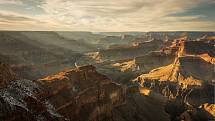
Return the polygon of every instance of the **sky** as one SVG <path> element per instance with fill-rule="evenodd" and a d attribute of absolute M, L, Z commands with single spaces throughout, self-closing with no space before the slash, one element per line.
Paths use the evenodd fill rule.
<path fill-rule="evenodd" d="M 107 31 L 111 32 L 128 31 L 215 31 L 215 0 L 0 0 L 0 30 L 35 31 L 84 31 L 103 32 Z"/>

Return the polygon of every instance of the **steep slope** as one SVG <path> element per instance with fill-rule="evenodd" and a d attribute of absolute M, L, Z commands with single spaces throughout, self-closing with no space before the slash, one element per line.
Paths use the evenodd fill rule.
<path fill-rule="evenodd" d="M 76 120 L 83 121 L 90 120 L 88 121 L 99 120 L 103 120 L 111 118 L 111 112 L 114 107 L 123 104 L 125 100 L 125 87 L 122 86 L 112 81 L 103 75 L 97 73 L 95 67 L 91 66 L 85 66 L 83 67 L 79 67 L 75 69 L 68 70 L 52 76 L 47 77 L 38 81 L 44 86 L 45 86 L 48 92 L 49 92 L 47 96 L 50 100 L 52 104 L 56 107 L 59 112 L 71 120 Z"/>
<path fill-rule="evenodd" d="M 82 66 L 84 67 L 79 67 L 61 72 L 55 75 L 47 77 L 38 81 L 46 88 L 48 93 L 47 97 L 50 101 L 56 108 L 59 113 L 65 116 L 71 120 L 86 121 L 110 121 L 108 120 L 117 121 L 126 121 L 130 120 L 135 121 L 155 121 L 153 120 L 168 121 L 169 119 L 168 115 L 164 109 L 164 102 L 151 97 L 147 97 L 140 94 L 137 87 L 129 86 L 129 87 L 115 83 L 105 76 L 100 74 L 96 71 L 95 67 L 91 66 Z M 157 113 L 158 117 L 154 117 L 151 113 Z M 147 111 L 150 110 L 150 112 Z"/>
<path fill-rule="evenodd" d="M 205 103 L 214 104 L 214 82 L 215 76 L 214 70 L 215 66 L 213 61 L 214 59 L 214 45 L 204 40 L 198 41 L 177 40 L 170 46 L 176 48 L 177 48 L 176 53 L 176 57 L 173 63 L 166 66 L 163 66 L 152 70 L 148 73 L 141 75 L 132 81 L 138 82 L 141 86 L 147 88 L 153 92 L 158 92 L 164 96 L 169 98 L 169 100 L 166 104 L 165 109 L 167 113 L 171 116 L 171 121 L 178 121 L 183 120 L 188 121 L 192 121 L 215 120 L 212 112 L 210 111 L 214 109 L 207 111 L 209 109 L 207 108 L 198 107 Z"/>
<path fill-rule="evenodd" d="M 25 35 L 26 36 L 31 39 L 35 40 L 46 45 L 52 45 L 70 50 L 81 53 L 83 52 L 92 51 L 96 49 L 90 44 L 87 44 L 87 43 L 72 39 L 73 38 L 67 38 L 63 36 L 62 36 L 56 32 L 40 32 L 36 31 L 38 32 L 22 32 L 21 34 Z"/>
<path fill-rule="evenodd" d="M 7 86 L 7 85 L 9 82 L 14 80 L 18 78 L 17 77 L 15 73 L 13 72 L 9 66 L 0 62 L 0 88 Z"/>
<path fill-rule="evenodd" d="M 118 60 L 129 59 L 137 57 L 137 56 L 146 55 L 148 52 L 158 50 L 160 49 L 162 45 L 162 41 L 158 40 L 151 40 L 153 41 L 149 41 L 140 43 L 136 43 L 132 45 L 131 45 L 128 47 L 123 47 L 115 48 L 104 50 L 99 51 L 99 56 L 98 54 L 99 58 L 103 61 L 110 60 L 116 60 L 114 61 Z"/>
<path fill-rule="evenodd" d="M 64 118 L 55 112 L 53 107 L 48 102 L 41 98 L 41 93 L 39 88 L 36 84 L 31 81 L 27 80 L 17 80 L 10 82 L 6 88 L 0 90 L 0 120 L 9 121 L 51 121 L 49 120 L 56 121 L 64 121 Z"/>
<path fill-rule="evenodd" d="M 158 51 L 150 51 L 147 53 L 142 53 L 138 52 L 133 55 L 130 55 L 129 52 L 127 53 L 129 57 L 126 57 L 130 59 L 123 59 L 124 56 L 118 56 L 116 60 L 108 60 L 110 59 L 102 60 L 105 58 L 102 58 L 100 52 L 89 53 L 85 56 L 87 57 L 87 56 L 92 59 L 86 63 L 94 64 L 99 72 L 106 75 L 113 80 L 122 83 L 129 83 L 132 78 L 134 78 L 142 73 L 146 73 L 150 71 L 152 69 L 154 69 L 158 67 L 167 65 L 172 63 L 174 60 L 177 53 L 178 48 L 171 47 L 169 48 L 164 47 L 166 46 L 160 45 L 159 49 L 161 47 L 163 48 L 162 49 Z M 145 42 L 149 44 L 143 44 L 143 49 L 144 51 L 144 47 L 148 48 L 151 44 L 153 46 L 154 41 L 158 41 L 156 40 L 152 41 Z M 119 48 L 124 49 L 128 48 L 125 46 Z M 138 44 L 137 44 L 133 46 L 142 46 Z M 165 45 L 168 43 L 164 42 L 163 44 Z M 107 58 L 112 58 L 112 54 L 111 56 Z M 146 41 L 142 40 L 140 41 L 144 42 Z M 144 56 L 139 56 L 139 55 L 143 55 Z M 121 52 L 117 52 L 115 53 L 119 53 Z M 78 65 L 82 65 L 81 63 Z"/>
<path fill-rule="evenodd" d="M 215 58 L 210 56 L 207 54 L 203 54 L 199 56 L 201 57 L 201 58 L 206 61 L 214 65 L 215 63 Z"/>
<path fill-rule="evenodd" d="M 171 53 L 172 54 L 167 54 L 167 53 L 160 51 L 156 51 L 158 52 L 152 52 L 144 56 L 136 57 L 135 59 L 135 63 L 138 68 L 140 72 L 144 73 L 148 72 L 153 69 L 170 64 L 174 61 L 176 55 Z"/>
<path fill-rule="evenodd" d="M 212 115 L 214 118 L 215 116 L 215 104 L 210 104 L 206 103 L 202 105 L 199 107 L 203 109 Z"/>
<path fill-rule="evenodd" d="M 128 97 L 125 105 L 120 106 L 114 109 L 113 114 L 113 118 L 112 116 L 113 121 L 170 121 L 170 119 L 164 108 L 165 102 L 154 97 L 150 96 L 144 96 L 137 93 L 138 94 L 133 94 Z"/>
<path fill-rule="evenodd" d="M 206 40 L 203 40 L 199 41 L 181 41 L 177 42 L 182 45 L 179 46 L 181 46 L 181 50 L 184 55 L 196 55 L 207 54 L 212 57 L 214 57 L 215 55 L 215 49 L 214 44 L 206 42 L 208 41 Z"/>
<path fill-rule="evenodd" d="M 27 41 L 26 38 L 23 37 L 21 38 L 18 33 L 8 32 L 0 32 L 1 41 L 0 42 L 0 50 L 3 55 L 6 55 L 16 57 L 16 61 L 19 62 L 23 62 L 27 64 L 32 63 L 40 63 L 44 61 L 44 60 L 48 58 L 50 59 L 54 59 L 54 55 L 44 50 L 37 46 L 30 43 L 24 41 Z M 44 58 L 40 57 L 43 56 L 44 56 Z M 33 55 L 35 56 L 32 56 Z"/>
<path fill-rule="evenodd" d="M 147 74 L 144 74 L 135 79 L 140 81 L 140 82 L 144 80 L 153 80 L 168 81 L 172 81 L 177 82 L 180 84 L 184 84 L 184 86 L 193 85 L 201 85 L 204 81 L 208 82 L 214 80 L 214 69 L 215 65 L 213 64 L 214 58 L 214 54 L 215 50 L 214 45 L 208 43 L 204 41 L 193 41 L 177 40 L 170 46 L 173 47 L 178 48 L 176 52 L 176 57 L 173 63 L 169 65 L 158 68 L 153 70 Z"/>
<path fill-rule="evenodd" d="M 117 67 L 123 72 L 128 71 L 135 71 L 139 73 L 146 73 L 153 69 L 170 64 L 174 61 L 176 55 L 171 53 L 171 54 L 166 53 L 161 51 L 153 51 L 155 52 L 151 52 L 143 56 L 139 56 L 134 59 L 130 60 L 124 60 L 116 61 L 116 63 L 112 64 L 112 66 Z"/>
<path fill-rule="evenodd" d="M 117 63 L 112 64 L 113 67 L 115 67 L 119 68 L 121 72 L 131 71 L 129 70 L 133 71 L 132 70 L 134 71 L 136 68 L 135 61 L 130 59 L 131 60 L 124 60 L 120 62 L 118 60 Z"/>
<path fill-rule="evenodd" d="M 206 81 L 212 81 L 214 78 L 214 65 L 205 61 L 199 57 L 189 56 L 185 56 L 187 57 L 179 57 L 177 61 L 173 64 L 171 64 L 167 66 L 161 67 L 153 70 L 148 74 L 144 74 L 138 77 L 138 80 L 151 80 L 170 81 L 178 82 L 179 84 L 183 84 L 184 86 L 193 85 L 200 85 Z M 203 66 L 198 66 L 201 65 Z"/>
<path fill-rule="evenodd" d="M 3 62 L 11 65 L 12 69 L 22 77 L 29 79 L 37 79 L 44 76 L 55 73 L 58 71 L 65 69 L 67 66 L 70 67 L 74 65 L 75 61 L 77 61 L 81 54 L 73 52 L 73 51 L 62 48 L 52 45 L 47 45 L 39 42 L 33 38 L 29 38 L 22 34 L 22 32 L 6 32 L 2 31 L 1 33 L 0 31 L 0 53 L 1 57 L 0 58 Z"/>
<path fill-rule="evenodd" d="M 43 98 L 44 93 L 40 87 L 40 86 L 33 82 L 29 80 L 21 79 L 18 80 L 15 75 L 7 65 L 1 63 L 0 68 L 0 79 L 1 83 L 0 88 L 0 120 L 5 121 L 65 121 L 65 119 L 54 111 L 54 109 L 50 103 Z"/>
<path fill-rule="evenodd" d="M 142 56 L 138 56 L 133 59 L 126 59 L 108 62 L 106 62 L 98 64 L 96 65 L 103 65 L 99 67 L 104 68 L 102 69 L 99 68 L 103 74 L 104 73 L 111 78 L 115 80 L 120 81 L 124 83 L 129 83 L 132 78 L 136 78 L 134 77 L 143 73 L 147 73 L 151 70 L 157 68 L 161 66 L 165 66 L 170 64 L 174 62 L 175 58 L 177 55 L 177 50 L 180 48 L 176 47 L 167 47 L 163 46 L 163 47 L 161 50 L 157 51 L 153 51 L 146 54 Z M 101 58 L 95 58 L 98 57 L 99 53 L 98 53 L 93 56 L 96 60 L 99 60 Z M 165 46 L 168 43 L 164 43 Z"/>

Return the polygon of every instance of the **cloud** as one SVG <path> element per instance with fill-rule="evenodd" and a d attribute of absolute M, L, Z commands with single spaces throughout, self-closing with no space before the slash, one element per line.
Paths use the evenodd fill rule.
<path fill-rule="evenodd" d="M 8 19 L 6 21 L 14 21 L 16 20 L 22 23 L 27 22 L 39 23 L 37 28 L 45 23 L 48 29 L 67 30 L 74 30 L 81 31 L 79 30 L 90 31 L 131 31 L 172 30 L 199 30 L 203 29 L 214 30 L 211 26 L 215 25 L 213 21 L 209 20 L 204 20 L 204 15 L 192 14 L 180 16 L 175 16 L 174 14 L 182 13 L 186 12 L 191 9 L 195 8 L 203 4 L 211 4 L 215 2 L 212 0 L 148 0 L 86 0 L 26 0 L 18 0 L 24 4 L 28 4 L 30 6 L 36 6 L 42 9 L 44 13 L 40 15 L 31 15 L 23 18 L 23 15 L 6 17 L 0 14 L 0 18 Z M 30 18 L 34 20 L 26 20 Z M 39 21 L 41 22 L 35 22 L 35 20 Z"/>
<path fill-rule="evenodd" d="M 1 0 L 0 3 L 1 4 L 11 4 L 22 5 L 22 2 L 19 0 Z"/>
<path fill-rule="evenodd" d="M 183 12 L 187 10 L 195 7 L 202 3 L 211 2 L 211 0 L 188 0 L 190 1 L 184 0 L 149 0 L 151 1 L 145 0 L 117 0 L 119 1 L 113 0 L 54 0 L 45 0 L 45 4 L 42 5 L 42 7 L 46 13 L 63 24 L 67 24 L 73 28 L 80 28 L 80 26 L 85 29 L 90 30 L 88 29 L 99 30 L 113 31 L 130 30 L 151 30 L 159 27 L 157 26 L 164 25 L 162 29 L 169 28 L 168 25 L 180 24 L 182 27 L 185 23 L 188 27 L 193 20 L 197 21 L 201 16 L 196 15 L 194 16 L 191 15 L 186 17 L 182 16 L 168 16 L 173 13 Z M 141 26 L 146 28 L 138 28 Z"/>
<path fill-rule="evenodd" d="M 12 12 L 2 11 L 0 11 L 0 29 L 3 30 L 56 30 L 58 29 L 60 25 L 59 24 L 52 21 L 48 18 L 44 16 L 29 16 L 16 13 Z"/>
<path fill-rule="evenodd" d="M 35 20 L 27 17 L 15 15 L 16 14 L 10 14 L 0 13 L 0 18 L 1 20 L 10 21 L 18 21 L 16 22 L 21 21 L 35 21 Z"/>
<path fill-rule="evenodd" d="M 44 0 L 1 0 L 0 3 L 1 4 L 12 4 L 21 5 L 25 4 L 32 5 L 38 5 L 42 4 Z"/>

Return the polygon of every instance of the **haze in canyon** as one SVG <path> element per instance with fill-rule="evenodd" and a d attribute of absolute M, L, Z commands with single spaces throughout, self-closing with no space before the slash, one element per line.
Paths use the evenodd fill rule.
<path fill-rule="evenodd" d="M 112 0 L 107 1 L 105 0 L 0 0 L 0 121 L 215 121 L 215 18 L 214 14 L 215 8 L 215 2 L 212 0 L 153 0 L 149 1 L 145 0 L 120 0 L 116 1 Z"/>

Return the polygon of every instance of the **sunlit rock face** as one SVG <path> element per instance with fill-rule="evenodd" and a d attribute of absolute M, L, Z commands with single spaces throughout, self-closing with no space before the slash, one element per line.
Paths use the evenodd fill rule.
<path fill-rule="evenodd" d="M 18 80 L 14 81 L 11 81 L 6 88 L 1 89 L 0 92 L 0 120 L 9 121 L 52 121 L 50 120 L 57 121 L 64 121 L 63 117 L 56 113 L 55 113 L 54 109 L 51 104 L 42 98 L 41 90 L 38 85 L 29 80 Z"/>
<path fill-rule="evenodd" d="M 189 56 L 185 56 L 187 57 L 179 57 L 176 63 L 172 64 L 152 70 L 150 73 L 139 76 L 136 80 L 137 80 L 140 82 L 144 82 L 144 80 L 150 80 L 169 81 L 176 82 L 180 85 L 183 84 L 183 86 L 187 86 L 192 85 L 200 86 L 205 82 L 209 82 L 213 80 L 214 78 L 214 73 L 213 68 L 214 70 L 214 65 L 205 61 L 199 57 Z"/>
<path fill-rule="evenodd" d="M 174 60 L 176 55 L 175 54 L 171 52 L 170 54 L 168 53 L 163 52 L 165 51 L 154 51 L 156 52 L 152 52 L 144 56 L 136 57 L 135 60 L 135 64 L 137 68 L 140 72 L 145 73 L 146 73 L 153 69 L 157 68 L 161 66 L 165 66 L 170 64 L 175 61 Z"/>
<path fill-rule="evenodd" d="M 66 120 L 83 121 L 181 121 L 205 121 L 214 120 L 214 66 L 215 62 L 214 53 L 215 41 L 214 37 L 209 38 L 205 37 L 194 40 L 189 40 L 181 36 L 181 32 L 168 33 L 159 32 L 138 36 L 109 36 L 102 35 L 96 36 L 80 32 L 76 33 L 52 32 L 14 32 L 10 33 L 4 32 L 0 38 L 0 61 L 9 64 L 12 69 L 16 74 L 12 72 L 8 65 L 0 64 L 0 120 L 5 121 L 62 121 Z M 87 64 L 94 64 L 94 66 L 84 66 L 62 71 L 64 69 Z M 20 79 L 16 75 L 26 78 L 30 80 Z M 134 84 L 129 80 L 134 80 L 139 83 Z M 61 73 L 53 75 L 56 71 Z M 195 34 L 192 38 L 197 38 Z M 29 81 L 32 79 L 37 81 Z M 107 75 L 107 77 L 101 74 Z"/>
<path fill-rule="evenodd" d="M 215 117 L 215 104 L 212 104 L 207 103 L 203 104 L 199 107 L 201 108 L 208 112 L 210 114 L 214 117 Z"/>
<path fill-rule="evenodd" d="M 39 85 L 32 81 L 23 79 L 18 79 L 15 73 L 12 72 L 9 66 L 1 63 L 0 66 L 0 79 L 1 83 L 0 96 L 0 120 L 5 121 L 64 121 L 65 119 L 54 111 L 54 109 L 50 103 L 43 98 L 44 94 L 43 90 L 41 89 Z"/>
<path fill-rule="evenodd" d="M 66 117 L 71 120 L 84 121 L 111 121 L 109 120 L 118 121 L 125 121 L 129 120 L 134 121 L 154 121 L 152 120 L 168 121 L 168 114 L 164 110 L 163 103 L 164 102 L 142 96 L 139 93 L 139 88 L 135 86 L 126 87 L 113 82 L 105 76 L 100 74 L 96 71 L 95 67 L 91 66 L 82 66 L 84 67 L 79 67 L 61 72 L 55 75 L 47 77 L 38 81 L 49 91 L 47 97 L 50 101 L 56 108 L 58 112 Z M 154 117 L 151 113 L 157 113 L 158 117 Z M 147 112 L 149 108 L 152 112 Z"/>
<path fill-rule="evenodd" d="M 180 56 L 193 55 L 197 55 L 208 54 L 210 56 L 214 57 L 215 53 L 215 49 L 213 41 L 215 40 L 213 40 L 203 39 L 196 41 L 198 40 L 188 40 L 185 38 L 181 38 L 177 39 L 173 40 L 173 41 L 170 46 L 168 46 L 162 49 L 162 51 L 168 54 L 179 54 Z"/>
<path fill-rule="evenodd" d="M 122 72 L 129 72 L 129 71 L 133 73 L 146 73 L 153 69 L 170 64 L 174 61 L 175 57 L 175 55 L 173 54 L 167 54 L 161 51 L 153 51 L 155 52 L 151 52 L 143 56 L 139 56 L 133 59 L 130 59 L 118 61 L 115 63 L 110 65 L 118 69 Z"/>
<path fill-rule="evenodd" d="M 201 40 L 203 41 L 193 41 L 179 40 L 175 40 L 170 47 L 171 48 L 176 48 L 175 57 L 174 61 L 173 63 L 166 66 L 159 67 L 152 70 L 147 74 L 144 74 L 139 77 L 135 80 L 141 82 L 145 80 L 152 80 L 167 81 L 171 81 L 176 82 L 180 85 L 183 84 L 184 86 L 193 85 L 200 85 L 205 82 L 209 82 L 213 80 L 214 80 L 214 55 L 214 45 L 210 44 L 209 45 L 207 41 Z"/>
<path fill-rule="evenodd" d="M 85 66 L 81 67 L 77 67 L 76 69 L 72 69 L 64 71 L 52 76 L 47 77 L 38 81 L 47 89 L 48 93 L 47 97 L 50 101 L 57 109 L 57 111 L 71 120 L 86 121 L 104 120 L 110 117 L 112 112 L 113 108 L 124 103 L 125 101 L 126 88 L 125 87 L 114 82 L 107 78 L 107 77 L 96 72 L 95 66 Z"/>
<path fill-rule="evenodd" d="M 166 66 L 162 66 L 158 68 L 152 69 L 149 73 L 143 74 L 133 80 L 140 84 L 144 87 L 159 93 L 168 98 L 169 100 L 165 107 L 166 112 L 170 115 L 172 121 L 182 121 L 180 120 L 189 121 L 194 121 L 213 120 L 213 113 L 208 109 L 209 105 L 204 108 L 202 105 L 206 103 L 213 104 L 214 102 L 214 68 L 215 67 L 214 62 L 214 44 L 209 44 L 206 40 L 197 41 L 175 40 L 169 48 L 164 49 L 164 51 L 169 53 L 173 52 L 175 53 L 175 57 L 174 61 L 170 64 Z M 175 47 L 174 51 L 166 51 L 171 50 Z"/>

